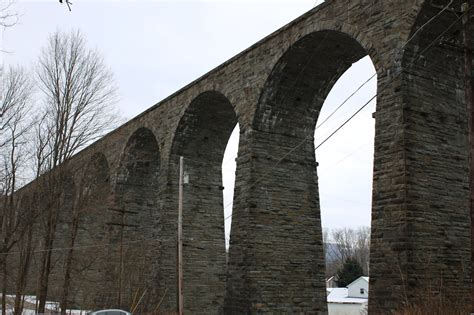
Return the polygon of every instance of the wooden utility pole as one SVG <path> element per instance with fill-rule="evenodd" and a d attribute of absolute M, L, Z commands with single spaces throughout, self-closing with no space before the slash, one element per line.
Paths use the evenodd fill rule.
<path fill-rule="evenodd" d="M 469 179 L 470 201 L 471 231 L 471 266 L 474 261 L 474 163 L 474 119 L 473 90 L 472 61 L 472 45 L 471 38 L 473 35 L 471 28 L 472 22 L 472 14 L 471 10 L 474 2 L 473 0 L 468 0 L 462 4 L 462 14 L 464 15 L 462 18 L 462 27 L 464 51 L 464 60 L 465 65 L 464 69 L 465 73 L 465 95 L 468 114 L 469 150 Z M 471 312 L 474 312 L 474 269 L 471 267 Z"/>
<path fill-rule="evenodd" d="M 184 160 L 183 156 L 180 156 L 179 167 L 179 194 L 178 199 L 179 197 L 178 214 L 178 236 L 177 234 L 178 250 L 177 256 L 178 264 L 178 314 L 183 315 L 183 282 L 182 259 L 182 220 L 183 202 L 184 166 Z"/>

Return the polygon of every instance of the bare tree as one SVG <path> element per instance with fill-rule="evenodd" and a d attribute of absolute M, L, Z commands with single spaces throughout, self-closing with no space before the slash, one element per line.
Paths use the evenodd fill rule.
<path fill-rule="evenodd" d="M 370 236 L 371 232 L 369 227 L 361 227 L 356 230 L 356 250 L 354 254 L 355 259 L 358 260 L 362 267 L 365 275 L 369 274 L 369 267 L 370 245 Z"/>
<path fill-rule="evenodd" d="M 18 14 L 12 10 L 12 8 L 14 1 L 12 0 L 3 0 L 1 1 L 0 2 L 0 27 L 7 28 L 5 27 L 10 27 L 14 25 L 18 22 Z"/>
<path fill-rule="evenodd" d="M 354 230 L 350 228 L 342 228 L 340 229 L 336 229 L 332 231 L 332 237 L 335 243 L 337 249 L 336 253 L 340 261 L 343 262 L 355 255 L 357 241 L 356 240 L 356 234 Z"/>
<path fill-rule="evenodd" d="M 347 228 L 334 229 L 330 232 L 332 240 L 329 241 L 327 232 L 323 235 L 323 239 L 325 239 L 326 259 L 326 276 L 333 276 L 339 268 L 349 259 L 353 258 L 357 260 L 363 268 L 364 274 L 368 275 L 369 267 L 370 237 L 370 227 L 361 227 L 357 229 Z"/>
<path fill-rule="evenodd" d="M 17 138 L 21 138 L 24 130 L 18 130 L 24 122 L 27 113 L 29 109 L 29 103 L 32 93 L 32 84 L 23 68 L 18 67 L 9 69 L 2 78 L 0 88 L 1 97 L 0 100 L 0 148 L 7 147 L 5 146 L 11 147 L 11 142 Z"/>
<path fill-rule="evenodd" d="M 68 159 L 81 148 L 93 141 L 101 137 L 116 126 L 118 117 L 114 105 L 117 100 L 117 95 L 112 73 L 106 66 L 98 51 L 87 49 L 85 40 L 81 33 L 77 31 L 69 33 L 57 32 L 50 36 L 47 47 L 43 50 L 39 60 L 38 75 L 39 86 L 45 97 L 45 111 L 47 126 L 52 137 L 50 150 L 52 154 L 48 170 L 55 167 Z"/>
<path fill-rule="evenodd" d="M 2 276 L 2 311 L 5 315 L 6 300 L 5 300 L 7 285 L 8 255 L 11 250 L 23 236 L 26 229 L 24 218 L 29 216 L 18 207 L 15 193 L 17 188 L 21 182 L 20 171 L 26 160 L 25 152 L 26 138 L 29 122 L 30 99 L 32 90 L 32 86 L 25 71 L 20 68 L 9 68 L 1 83 L 0 124 L 0 199 L 1 203 L 0 208 L 0 264 Z"/>
<path fill-rule="evenodd" d="M 37 157 L 38 174 L 42 173 L 48 190 L 46 215 L 43 219 L 45 235 L 42 241 L 44 253 L 41 262 L 38 289 L 39 308 L 37 312 L 44 313 L 47 295 L 49 277 L 51 270 L 51 250 L 54 244 L 59 212 L 63 206 L 65 181 L 67 177 L 62 166 L 79 150 L 117 126 L 118 118 L 114 105 L 117 99 L 116 89 L 111 71 L 106 67 L 102 57 L 96 50 L 87 49 L 85 39 L 79 32 L 63 33 L 59 31 L 49 37 L 48 43 L 39 59 L 37 74 L 39 86 L 44 96 L 44 110 L 41 123 L 37 131 Z"/>

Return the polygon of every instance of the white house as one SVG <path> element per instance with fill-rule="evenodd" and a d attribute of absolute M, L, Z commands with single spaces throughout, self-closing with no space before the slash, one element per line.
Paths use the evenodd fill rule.
<path fill-rule="evenodd" d="M 354 281 L 345 288 L 327 288 L 328 294 L 327 298 L 328 306 L 328 315 L 356 315 L 367 314 L 369 279 L 368 277 L 360 277 Z"/>
<path fill-rule="evenodd" d="M 368 299 L 368 295 L 369 277 L 364 277 L 362 276 L 357 279 L 350 284 L 348 286 L 348 297 L 355 298 L 363 298 Z"/>

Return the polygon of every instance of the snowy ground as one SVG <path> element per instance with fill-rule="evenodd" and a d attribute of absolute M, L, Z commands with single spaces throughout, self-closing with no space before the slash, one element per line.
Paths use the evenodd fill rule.
<path fill-rule="evenodd" d="M 24 306 L 23 315 L 36 315 L 35 309 L 36 303 L 36 296 L 24 296 Z M 59 302 L 48 301 L 46 304 L 46 310 L 47 308 L 46 314 L 55 314 L 59 313 Z M 7 303 L 7 308 L 6 315 L 13 315 L 13 310 L 15 295 L 6 295 Z M 75 315 L 85 315 L 88 311 L 80 310 L 68 310 L 66 314 Z M 0 315 L 2 315 L 2 311 L 0 309 Z M 1 293 L 0 296 L 1 299 Z"/>

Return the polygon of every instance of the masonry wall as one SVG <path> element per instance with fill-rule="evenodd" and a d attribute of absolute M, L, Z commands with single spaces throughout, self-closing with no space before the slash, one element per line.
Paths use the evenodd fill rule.
<path fill-rule="evenodd" d="M 74 295 L 96 292 L 100 298 L 90 302 L 90 307 L 128 307 L 125 296 L 118 304 L 118 290 L 120 286 L 131 296 L 136 292 L 145 292 L 146 302 L 141 311 L 155 310 L 161 300 L 160 311 L 176 311 L 177 279 L 176 275 L 177 167 L 179 155 L 187 155 L 190 178 L 184 216 L 185 246 L 185 312 L 194 314 L 327 313 L 317 175 L 312 136 L 322 102 L 339 76 L 354 62 L 369 54 L 378 73 L 372 228 L 372 237 L 369 311 L 375 314 L 391 313 L 405 302 L 417 303 L 421 297 L 399 294 L 409 287 L 411 293 L 422 291 L 428 274 L 438 285 L 443 280 L 443 290 L 431 294 L 448 298 L 455 294 L 467 298 L 469 275 L 471 266 L 468 212 L 466 116 L 461 90 L 460 54 L 457 50 L 440 45 L 437 38 L 456 18 L 446 11 L 428 27 L 422 26 L 439 12 L 420 1 L 331 0 L 324 3 L 159 103 L 76 155 L 68 163 L 78 183 L 80 170 L 98 153 L 107 160 L 110 192 L 103 194 L 104 205 L 97 207 L 89 223 L 102 235 L 84 238 L 84 244 L 107 241 L 106 262 L 93 270 L 108 286 L 107 295 L 97 283 Z M 241 127 L 228 266 L 225 261 L 220 165 L 226 142 L 236 123 Z M 121 228 L 108 222 L 124 224 L 122 220 L 133 227 L 127 227 L 126 242 L 148 241 L 130 248 L 133 256 L 145 262 L 138 276 L 117 284 L 118 265 L 116 260 Z M 58 262 L 51 284 L 51 292 L 58 292 L 61 266 Z M 448 42 L 460 43 L 456 27 L 442 36 Z M 32 183 L 21 192 L 27 196 L 38 183 Z M 59 230 L 58 239 L 66 239 L 68 227 Z M 131 266 L 137 261 L 132 260 L 123 264 Z M 86 275 L 78 272 L 77 280 Z"/>
<path fill-rule="evenodd" d="M 463 94 L 462 52 L 455 47 L 460 45 L 460 22 L 454 13 L 440 15 L 440 9 L 425 3 L 418 15 L 407 44 L 403 43 L 400 60 L 387 75 L 379 78 L 379 103 L 376 115 L 376 125 L 372 227 L 371 269 L 369 311 L 378 313 L 388 309 L 394 309 L 403 304 L 415 305 L 425 308 L 441 303 L 449 305 L 451 309 L 459 308 L 466 311 L 466 304 L 459 301 L 469 301 L 471 259 L 469 254 L 470 234 L 469 195 L 467 165 L 468 152 L 466 103 Z M 379 275 L 394 273 L 397 267 L 399 276 L 390 279 Z M 439 15 L 436 23 L 426 23 L 435 15 Z"/>

